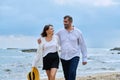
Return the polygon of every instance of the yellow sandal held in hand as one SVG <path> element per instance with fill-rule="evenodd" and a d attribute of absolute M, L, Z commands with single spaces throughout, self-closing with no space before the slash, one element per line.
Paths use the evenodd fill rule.
<path fill-rule="evenodd" d="M 37 68 L 36 67 L 32 67 L 32 71 L 27 74 L 27 79 L 30 80 L 40 80 L 39 72 Z"/>

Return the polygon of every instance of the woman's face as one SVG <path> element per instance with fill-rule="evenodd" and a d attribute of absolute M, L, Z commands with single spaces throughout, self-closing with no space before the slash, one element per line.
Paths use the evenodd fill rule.
<path fill-rule="evenodd" d="M 47 35 L 53 35 L 54 33 L 54 29 L 51 25 L 48 30 L 46 30 Z"/>

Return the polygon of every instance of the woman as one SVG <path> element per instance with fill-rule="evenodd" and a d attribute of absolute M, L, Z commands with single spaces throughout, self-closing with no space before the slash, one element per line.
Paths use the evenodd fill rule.
<path fill-rule="evenodd" d="M 38 48 L 35 58 L 33 62 L 32 67 L 37 67 L 37 65 L 39 62 L 40 60 L 41 62 L 41 55 L 42 53 L 42 57 L 43 61 L 42 59 L 43 63 L 43 70 L 46 70 L 46 73 L 48 77 L 48 80 L 55 80 L 55 76 L 59 65 L 59 59 L 58 52 L 59 48 L 58 44 L 58 40 L 57 36 L 54 35 L 54 31 L 53 26 L 49 24 L 50 25 L 45 25 L 45 26 L 42 33 L 41 34 L 41 42 L 39 46 L 39 50 Z"/>

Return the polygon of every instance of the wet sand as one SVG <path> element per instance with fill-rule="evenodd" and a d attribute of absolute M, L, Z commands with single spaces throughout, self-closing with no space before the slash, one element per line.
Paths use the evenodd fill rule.
<path fill-rule="evenodd" d="M 120 80 L 120 72 L 111 72 L 107 73 L 99 73 L 91 75 L 78 77 L 77 76 L 76 80 Z M 55 80 L 66 80 L 63 78 L 58 78 Z M 40 79 L 43 80 L 48 80 L 46 79 Z"/>

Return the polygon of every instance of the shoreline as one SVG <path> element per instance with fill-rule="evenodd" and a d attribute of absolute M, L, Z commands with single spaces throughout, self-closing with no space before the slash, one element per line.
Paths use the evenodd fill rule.
<path fill-rule="evenodd" d="M 90 75 L 84 76 L 77 77 L 79 76 L 77 76 L 76 80 L 120 80 L 120 72 L 108 72 L 104 73 L 98 73 Z M 56 80 L 66 80 L 63 78 L 56 78 Z M 44 79 L 40 79 L 43 80 L 48 80 L 46 78 Z"/>

